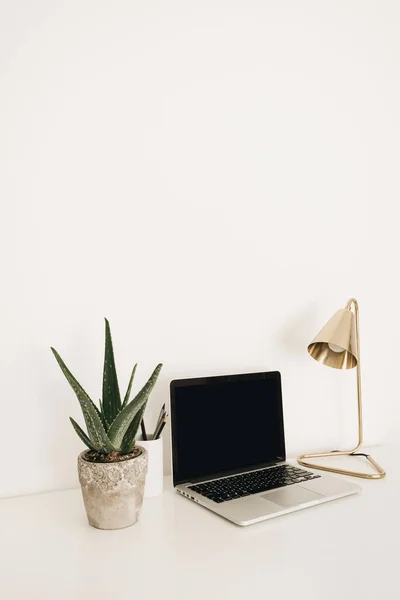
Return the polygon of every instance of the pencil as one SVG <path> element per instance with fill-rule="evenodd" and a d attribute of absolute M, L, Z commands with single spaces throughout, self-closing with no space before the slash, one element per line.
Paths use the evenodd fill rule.
<path fill-rule="evenodd" d="M 154 439 L 159 439 L 161 436 L 162 431 L 166 424 L 166 420 L 168 419 L 165 418 L 162 423 L 160 427 L 156 438 Z"/>
<path fill-rule="evenodd" d="M 155 435 L 165 415 L 165 403 L 161 408 L 155 428 L 153 436 L 153 439 L 157 439 L 155 437 Z"/>
<path fill-rule="evenodd" d="M 143 440 L 146 441 L 148 440 L 146 431 L 144 421 L 144 419 L 142 419 L 141 424 L 141 428 Z"/>
<path fill-rule="evenodd" d="M 166 422 L 168 418 L 168 414 L 165 414 L 165 416 L 161 422 L 158 428 L 155 432 L 153 440 L 154 439 L 159 439 L 162 431 L 165 426 Z"/>

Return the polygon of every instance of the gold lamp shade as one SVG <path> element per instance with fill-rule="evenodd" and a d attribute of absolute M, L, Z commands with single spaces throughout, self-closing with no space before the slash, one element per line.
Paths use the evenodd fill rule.
<path fill-rule="evenodd" d="M 356 330 L 354 313 L 350 310 L 346 309 L 339 309 L 320 331 L 308 347 L 309 354 L 316 360 L 330 367 L 341 369 L 350 369 L 356 367 L 358 360 L 358 351 Z"/>

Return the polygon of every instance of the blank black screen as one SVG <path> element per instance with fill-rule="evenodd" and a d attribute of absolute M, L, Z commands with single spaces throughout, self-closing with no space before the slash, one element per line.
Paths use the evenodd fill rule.
<path fill-rule="evenodd" d="M 285 459 L 285 452 L 280 373 L 267 373 L 225 377 L 215 377 L 199 380 L 178 380 L 171 383 L 171 404 L 174 474 L 175 484 L 206 476 L 253 467 Z"/>

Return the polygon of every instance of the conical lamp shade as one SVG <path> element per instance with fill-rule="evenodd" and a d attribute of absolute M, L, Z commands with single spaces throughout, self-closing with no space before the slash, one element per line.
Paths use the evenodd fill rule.
<path fill-rule="evenodd" d="M 346 309 L 339 309 L 321 330 L 308 347 L 309 354 L 316 360 L 330 367 L 341 369 L 349 369 L 357 366 L 358 356 L 358 352 L 354 313 L 350 310 Z"/>

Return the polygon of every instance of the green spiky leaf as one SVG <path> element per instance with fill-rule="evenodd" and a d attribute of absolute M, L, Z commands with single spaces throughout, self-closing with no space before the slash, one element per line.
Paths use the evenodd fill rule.
<path fill-rule="evenodd" d="M 101 451 L 108 452 L 115 450 L 104 428 L 101 418 L 92 401 L 88 395 L 76 379 L 69 370 L 55 349 L 51 348 L 52 351 L 60 367 L 66 378 L 76 395 L 80 403 L 91 443 Z"/>
<path fill-rule="evenodd" d="M 102 423 L 104 428 L 107 430 L 107 425 L 104 417 L 102 413 L 97 406 L 93 401 L 91 401 L 94 409 L 97 413 Z"/>
<path fill-rule="evenodd" d="M 100 400 L 99 398 L 99 403 L 100 409 L 99 411 L 104 428 L 105 426 L 106 431 L 108 431 L 109 425 L 104 415 L 103 407 L 101 398 Z"/>
<path fill-rule="evenodd" d="M 156 382 L 162 367 L 162 363 L 157 366 L 147 382 L 134 399 L 122 409 L 109 428 L 108 435 L 111 442 L 116 448 L 121 448 L 124 437 L 131 423 L 137 414 L 146 403 L 151 392 Z"/>
<path fill-rule="evenodd" d="M 102 400 L 104 417 L 107 423 L 112 423 L 121 409 L 121 401 L 114 356 L 111 333 L 109 322 L 105 318 L 105 353 L 104 358 L 103 381 Z"/>
<path fill-rule="evenodd" d="M 124 400 L 122 404 L 122 408 L 124 408 L 129 401 L 129 399 L 133 382 L 137 366 L 137 363 L 136 363 L 133 368 L 129 382 L 127 390 L 125 395 Z"/>
<path fill-rule="evenodd" d="M 91 441 L 84 431 L 81 428 L 75 420 L 71 417 L 70 416 L 70 420 L 75 431 L 78 435 L 82 441 L 90 450 L 97 451 L 99 450 Z"/>
<path fill-rule="evenodd" d="M 129 453 L 133 448 L 135 444 L 135 439 L 141 422 L 144 414 L 147 403 L 147 400 L 142 407 L 137 413 L 133 419 L 126 432 L 122 441 L 120 453 L 125 454 Z"/>

